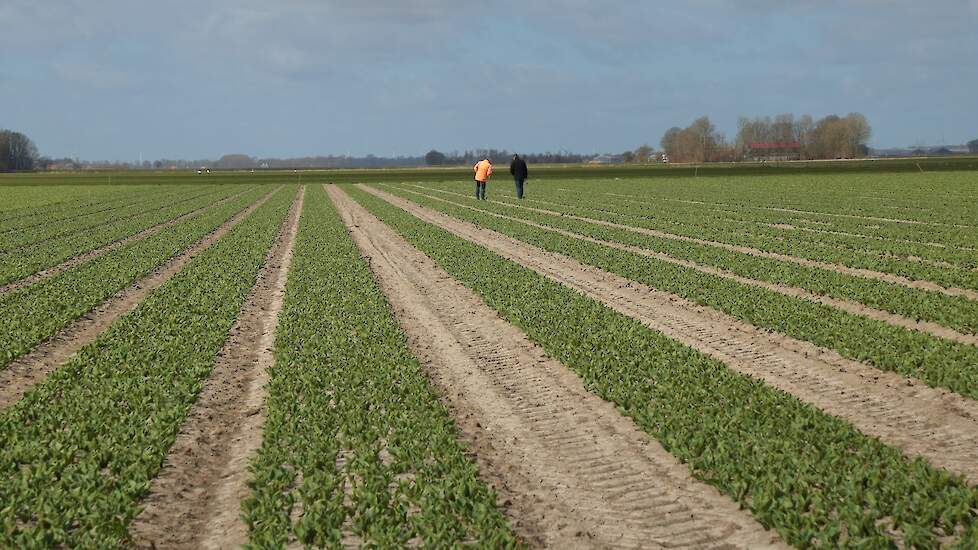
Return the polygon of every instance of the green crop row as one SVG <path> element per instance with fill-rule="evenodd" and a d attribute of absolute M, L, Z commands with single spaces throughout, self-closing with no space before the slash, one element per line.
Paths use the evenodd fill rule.
<path fill-rule="evenodd" d="M 9 208 L 0 210 L 0 232 L 11 231 L 44 223 L 51 223 L 113 208 L 131 201 L 133 197 L 151 192 L 153 188 L 137 186 L 93 186 L 89 188 L 57 186 L 46 186 L 42 187 L 21 187 L 4 189 L 4 193 L 10 195 L 11 202 L 4 205 Z"/>
<path fill-rule="evenodd" d="M 165 261 L 218 227 L 228 219 L 268 192 L 268 189 L 253 189 L 238 197 L 179 224 L 164 229 L 156 234 L 134 242 L 32 285 L 0 296 L 0 324 L 7 328 L 0 335 L 0 369 L 44 340 L 54 335 L 74 320 L 92 309 L 107 298 L 147 274 Z"/>
<path fill-rule="evenodd" d="M 19 250 L 8 251 L 0 253 L 0 284 L 4 284 L 30 275 L 44 269 L 55 265 L 67 259 L 132 235 L 155 225 L 163 223 L 232 195 L 241 191 L 241 188 L 226 187 L 220 188 L 219 195 L 206 195 L 154 210 L 125 220 L 119 223 L 106 225 L 60 239 L 44 242 Z"/>
<path fill-rule="evenodd" d="M 759 327 L 772 330 L 834 350 L 847 357 L 870 364 L 881 369 L 919 378 L 929 385 L 946 388 L 971 398 L 978 398 L 978 348 L 910 330 L 806 300 L 785 295 L 642 255 L 585 241 L 528 225 L 430 199 L 415 198 L 418 203 L 500 232 L 547 250 L 566 255 L 585 263 L 723 312 Z"/>
<path fill-rule="evenodd" d="M 761 195 L 750 185 L 740 185 L 740 204 L 717 203 L 711 198 L 704 200 L 690 200 L 682 198 L 686 194 L 664 195 L 651 186 L 616 187 L 616 191 L 606 191 L 604 187 L 599 188 L 578 186 L 573 194 L 564 193 L 560 198 L 590 203 L 596 200 L 637 201 L 664 214 L 687 211 L 701 215 L 706 214 L 744 222 L 765 223 L 789 223 L 812 228 L 865 234 L 868 238 L 906 240 L 921 243 L 936 241 L 953 246 L 975 244 L 975 237 L 961 232 L 954 223 L 972 224 L 974 219 L 950 219 L 940 216 L 936 210 L 921 223 L 904 223 L 864 217 L 916 220 L 927 208 L 922 200 L 911 202 L 906 206 L 893 206 L 884 210 L 861 210 L 855 214 L 836 214 L 830 210 L 858 201 L 859 189 L 849 189 L 833 198 L 833 208 L 823 204 L 814 208 L 828 208 L 829 212 L 810 210 L 811 206 L 791 207 L 790 198 L 766 188 Z M 887 199 L 875 197 L 864 200 L 864 204 L 878 209 Z M 560 196 L 543 187 L 541 196 L 556 197 Z M 957 200 L 948 195 L 937 194 L 940 200 Z M 964 198 L 963 203 L 974 202 L 974 196 L 970 201 Z"/>
<path fill-rule="evenodd" d="M 793 245 L 819 251 L 823 254 L 850 253 L 878 259 L 901 260 L 912 258 L 944 262 L 963 268 L 978 267 L 978 257 L 972 251 L 964 250 L 958 246 L 978 246 L 978 239 L 964 237 L 971 232 L 954 227 L 916 226 L 914 232 L 918 236 L 911 238 L 884 237 L 880 235 L 884 225 L 902 225 L 891 222 L 862 220 L 859 224 L 834 224 L 828 232 L 820 223 L 800 222 L 783 212 L 770 213 L 766 211 L 733 212 L 729 210 L 713 211 L 699 205 L 654 203 L 616 196 L 611 197 L 586 194 L 574 197 L 572 204 L 585 205 L 590 209 L 616 212 L 628 217 L 654 219 L 656 223 L 673 224 L 698 233 L 703 228 L 726 235 L 728 239 L 757 239 L 770 247 L 786 239 Z M 772 227 L 776 223 L 787 223 L 815 231 L 803 231 Z M 933 242 L 945 245 L 939 248 L 927 243 Z M 554 197 L 559 202 L 568 203 L 565 199 Z"/>
<path fill-rule="evenodd" d="M 3 185 L 5 199 L 0 206 L 0 221 L 4 221 L 19 218 L 26 214 L 43 213 L 71 209 L 69 208 L 95 205 L 105 200 L 123 197 L 129 194 L 136 186 L 130 186 L 129 190 L 121 186 L 93 185 L 86 187 L 72 186 L 45 182 L 45 185 L 18 186 Z M 120 187 L 122 191 L 113 191 L 112 187 Z"/>
<path fill-rule="evenodd" d="M 978 302 L 967 298 L 912 288 L 893 283 L 853 276 L 823 269 L 735 252 L 713 246 L 653 236 L 561 216 L 540 213 L 518 208 L 508 203 L 501 205 L 488 202 L 478 202 L 466 205 L 471 208 L 518 218 L 596 238 L 639 247 L 666 254 L 672 257 L 726 270 L 747 278 L 783 285 L 799 287 L 817 294 L 845 300 L 850 300 L 917 320 L 931 321 L 970 334 L 978 333 Z M 406 198 L 435 196 L 428 194 L 419 194 L 411 188 L 384 187 Z"/>
<path fill-rule="evenodd" d="M 30 217 L 36 222 L 11 230 L 0 232 L 0 250 L 25 247 L 36 242 L 54 239 L 140 214 L 147 210 L 147 205 L 152 209 L 171 203 L 184 195 L 191 198 L 206 192 L 213 193 L 216 189 L 203 190 L 176 186 L 165 186 L 137 195 L 130 195 L 127 201 L 112 203 L 87 211 L 78 212 L 67 215 L 45 220 L 44 216 Z"/>
<path fill-rule="evenodd" d="M 129 219 L 158 210 L 164 207 L 177 205 L 198 198 L 222 192 L 219 187 L 189 189 L 185 187 L 162 188 L 146 194 L 138 199 L 119 205 L 114 205 L 97 212 L 36 225 L 0 234 L 0 250 L 4 251 L 26 248 L 43 242 L 67 238 L 74 234 L 93 231 L 108 226 L 124 223 Z"/>
<path fill-rule="evenodd" d="M 115 226 L 123 225 L 130 220 L 153 215 L 162 209 L 177 207 L 182 204 L 216 196 L 212 201 L 227 195 L 229 190 L 218 186 L 209 186 L 196 188 L 176 187 L 160 192 L 149 193 L 149 197 L 142 197 L 119 207 L 89 215 L 41 224 L 13 232 L 9 232 L 3 236 L 7 243 L 0 252 L 7 253 L 28 250 L 49 243 L 69 239 L 76 235 L 108 230 Z"/>
<path fill-rule="evenodd" d="M 563 198 L 553 191 L 537 192 L 547 200 L 528 199 L 531 205 L 638 227 L 660 230 L 680 235 L 737 245 L 819 261 L 895 274 L 914 279 L 932 281 L 944 286 L 978 289 L 978 273 L 972 269 L 978 266 L 978 254 L 951 246 L 942 249 L 927 246 L 826 234 L 807 234 L 798 230 L 786 235 L 784 230 L 766 227 L 758 227 L 748 233 L 739 222 L 729 222 L 720 217 L 685 211 L 668 206 L 654 208 L 644 204 L 626 200 L 612 201 L 590 197 L 582 198 Z M 941 266 L 908 259 L 910 256 L 938 262 L 948 262 L 950 266 Z M 494 194 L 514 203 L 507 192 Z M 970 232 L 966 229 L 956 229 L 962 235 Z"/>
<path fill-rule="evenodd" d="M 978 194 L 973 171 L 961 171 L 939 174 L 874 174 L 740 177 L 695 180 L 687 178 L 637 179 L 615 181 L 611 179 L 571 180 L 563 178 L 558 187 L 570 187 L 578 190 L 586 188 L 671 201 L 682 200 L 703 202 L 705 206 L 731 208 L 771 208 L 790 209 L 800 212 L 816 212 L 820 219 L 842 223 L 860 223 L 868 217 L 897 218 L 940 225 L 957 223 L 974 224 L 972 208 Z M 905 228 L 913 231 L 912 225 Z M 563 185 L 569 181 L 574 185 Z"/>
<path fill-rule="evenodd" d="M 864 435 L 840 419 L 825 414 L 753 378 L 734 372 L 718 361 L 682 345 L 570 289 L 406 213 L 356 188 L 349 192 L 358 201 L 474 291 L 550 354 L 578 373 L 591 391 L 610 401 L 691 468 L 694 474 L 749 509 L 763 525 L 777 530 L 789 543 L 802 547 L 850 547 L 857 548 L 934 547 L 941 543 L 971 549 L 978 541 L 976 522 L 978 492 L 962 480 L 919 460 L 909 460 L 898 451 Z"/>
<path fill-rule="evenodd" d="M 477 477 L 477 469 L 457 440 L 457 430 L 449 414 L 429 387 L 418 361 L 414 359 L 382 293 L 321 187 L 308 189 L 276 338 L 276 365 L 270 370 L 263 443 L 251 466 L 253 494 L 243 505 L 252 548 L 273 548 L 296 542 L 309 546 L 340 547 L 344 534 L 361 540 L 366 547 L 393 548 L 416 544 L 431 548 L 466 546 L 501 548 L 519 545 L 495 506 L 493 493 Z"/>
<path fill-rule="evenodd" d="M 119 546 L 126 536 L 126 526 L 137 515 L 139 499 L 146 494 L 199 391 L 258 273 L 295 194 L 293 190 L 277 194 L 142 302 L 10 408 L 0 412 L 0 548 L 76 547 L 103 548 Z"/>

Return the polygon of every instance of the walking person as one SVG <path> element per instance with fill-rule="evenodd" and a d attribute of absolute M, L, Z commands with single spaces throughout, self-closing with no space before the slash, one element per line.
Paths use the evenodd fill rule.
<path fill-rule="evenodd" d="M 510 172 L 514 179 L 516 195 L 518 199 L 522 200 L 524 193 L 524 183 L 528 176 L 528 171 L 526 162 L 517 154 L 514 154 L 510 167 Z"/>
<path fill-rule="evenodd" d="M 485 200 L 486 186 L 489 179 L 492 174 L 492 164 L 488 158 L 484 158 L 474 166 L 476 190 L 476 198 L 480 200 Z"/>

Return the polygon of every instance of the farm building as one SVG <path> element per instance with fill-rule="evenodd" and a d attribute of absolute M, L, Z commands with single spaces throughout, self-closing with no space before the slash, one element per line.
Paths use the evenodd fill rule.
<path fill-rule="evenodd" d="M 801 156 L 801 144 L 797 141 L 777 141 L 775 142 L 756 142 L 748 144 L 747 153 L 747 158 L 756 161 L 776 161 L 799 160 Z"/>

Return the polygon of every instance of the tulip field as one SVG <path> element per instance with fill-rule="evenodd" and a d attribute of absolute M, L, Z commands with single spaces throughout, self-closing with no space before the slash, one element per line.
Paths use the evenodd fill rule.
<path fill-rule="evenodd" d="M 521 201 L 501 168 L 488 184 L 487 201 L 475 201 L 471 181 L 446 170 L 75 174 L 0 175 L 0 468 L 0 548 L 145 548 L 528 548 L 978 548 L 978 178 L 968 170 L 696 174 L 533 167 Z"/>

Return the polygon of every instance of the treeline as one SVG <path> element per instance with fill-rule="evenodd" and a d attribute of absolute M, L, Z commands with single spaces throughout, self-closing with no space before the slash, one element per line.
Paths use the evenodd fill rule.
<path fill-rule="evenodd" d="M 210 164 L 206 165 L 219 169 L 292 169 L 315 168 L 383 168 L 419 166 L 423 164 L 423 158 L 418 156 L 384 157 L 378 157 L 371 154 L 362 157 L 346 156 L 322 156 L 287 158 L 258 158 L 240 154 L 233 154 L 224 156 Z"/>
<path fill-rule="evenodd" d="M 0 129 L 0 171 L 10 171 L 33 170 L 37 163 L 39 156 L 36 145 L 25 135 L 15 131 Z"/>
<path fill-rule="evenodd" d="M 851 113 L 843 117 L 831 114 L 816 121 L 809 114 L 796 118 L 791 114 L 784 114 L 773 117 L 740 118 L 738 122 L 738 132 L 734 142 L 728 142 L 723 134 L 719 132 L 706 116 L 697 119 L 686 128 L 673 127 L 666 131 L 659 143 L 670 162 L 731 162 L 756 158 L 759 154 L 756 146 L 763 146 L 765 151 L 774 151 L 776 155 L 800 160 L 858 158 L 865 157 L 868 151 L 867 142 L 871 134 L 871 128 L 865 116 L 859 113 Z"/>
<path fill-rule="evenodd" d="M 477 149 L 460 152 L 456 151 L 447 154 L 436 150 L 429 151 L 424 157 L 424 163 L 429 166 L 456 165 L 464 165 L 473 164 L 487 157 L 493 164 L 507 163 L 511 160 L 514 153 L 507 150 L 485 149 Z M 581 163 L 593 158 L 597 155 L 587 155 L 564 152 L 554 153 L 550 152 L 544 153 L 527 153 L 519 155 L 529 163 Z"/>

